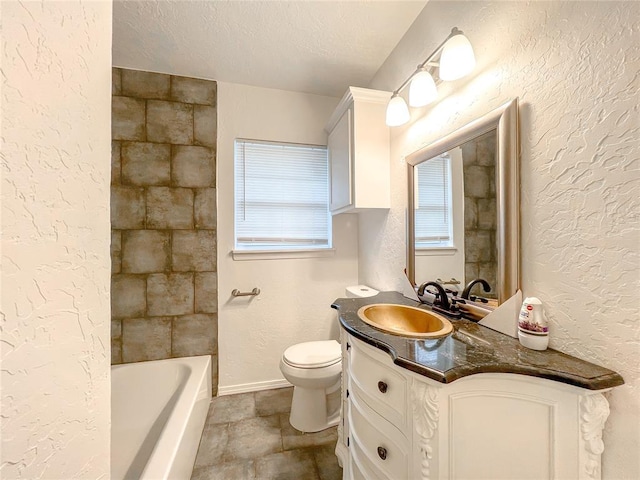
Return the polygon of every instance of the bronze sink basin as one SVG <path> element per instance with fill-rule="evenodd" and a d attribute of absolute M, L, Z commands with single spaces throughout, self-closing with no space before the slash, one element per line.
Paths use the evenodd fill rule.
<path fill-rule="evenodd" d="M 372 304 L 360 308 L 357 313 L 360 319 L 372 326 L 394 335 L 422 338 L 436 338 L 448 335 L 452 332 L 453 327 L 449 320 L 438 314 L 425 310 L 409 306 L 393 304 Z"/>

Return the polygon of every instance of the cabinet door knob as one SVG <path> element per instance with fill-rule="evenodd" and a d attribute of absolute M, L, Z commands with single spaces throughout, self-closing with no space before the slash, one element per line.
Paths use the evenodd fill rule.
<path fill-rule="evenodd" d="M 379 381 L 378 384 L 378 388 L 380 392 L 384 394 L 385 393 L 387 392 L 388 386 L 385 382 L 381 381 Z"/>
<path fill-rule="evenodd" d="M 377 449 L 378 455 L 382 460 L 386 460 L 387 456 L 387 451 L 384 447 L 380 447 L 380 445 Z"/>
<path fill-rule="evenodd" d="M 349 350 L 351 347 L 350 343 L 347 342 L 346 345 L 346 350 Z"/>

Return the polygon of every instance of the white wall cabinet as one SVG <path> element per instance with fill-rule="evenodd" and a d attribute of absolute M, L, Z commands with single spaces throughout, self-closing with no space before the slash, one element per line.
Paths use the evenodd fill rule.
<path fill-rule="evenodd" d="M 388 92 L 350 87 L 335 110 L 326 127 L 328 135 L 328 149 L 330 172 L 330 209 L 333 214 L 346 213 L 354 213 L 366 209 L 390 207 L 390 132 L 385 123 L 386 106 L 391 94 Z"/>
<path fill-rule="evenodd" d="M 604 449 L 601 433 L 609 413 L 608 403 L 602 393 L 530 376 L 496 373 L 472 375 L 448 384 L 442 384 L 394 365 L 387 354 L 358 340 L 343 332 L 343 421 L 336 452 L 343 466 L 344 479 L 493 479 L 600 479 L 600 455 Z"/>

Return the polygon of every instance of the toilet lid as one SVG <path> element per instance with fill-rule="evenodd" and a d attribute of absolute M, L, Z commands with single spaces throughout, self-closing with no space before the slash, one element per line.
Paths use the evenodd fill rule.
<path fill-rule="evenodd" d="M 301 343 L 291 346 L 284 351 L 283 358 L 286 363 L 292 366 L 302 368 L 318 368 L 335 364 L 341 360 L 341 348 L 339 343 L 333 339 L 328 341 L 317 341 Z"/>

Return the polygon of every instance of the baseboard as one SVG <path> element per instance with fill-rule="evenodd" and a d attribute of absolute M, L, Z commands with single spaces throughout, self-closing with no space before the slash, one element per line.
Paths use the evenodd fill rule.
<path fill-rule="evenodd" d="M 288 387 L 293 385 L 283 378 L 279 380 L 274 380 L 259 382 L 227 386 L 218 386 L 218 396 L 222 396 L 259 391 L 266 390 Z"/>

